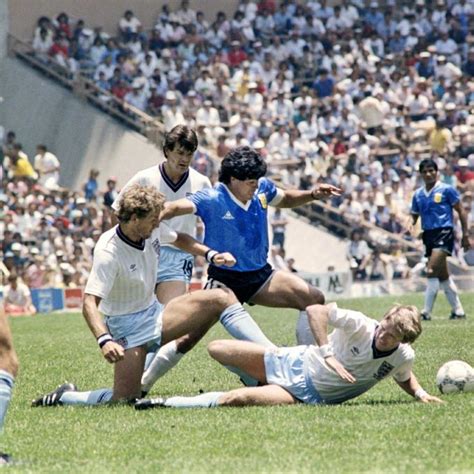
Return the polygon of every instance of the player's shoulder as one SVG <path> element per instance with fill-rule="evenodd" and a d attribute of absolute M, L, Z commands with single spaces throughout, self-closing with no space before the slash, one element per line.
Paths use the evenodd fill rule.
<path fill-rule="evenodd" d="M 399 346 L 397 351 L 399 354 L 403 359 L 405 361 L 413 360 L 415 357 L 415 352 L 413 348 L 410 344 L 406 343 L 401 343 Z"/>
<path fill-rule="evenodd" d="M 115 249 L 117 242 L 118 237 L 116 229 L 118 228 L 115 226 L 110 229 L 104 232 L 99 238 L 94 248 L 94 256 L 101 252 L 110 253 Z"/>
<path fill-rule="evenodd" d="M 208 184 L 209 186 L 207 187 L 211 187 L 211 184 L 209 178 L 205 175 L 199 172 L 193 168 L 189 168 L 189 174 L 190 178 L 194 181 L 203 183 L 207 185 Z"/>
<path fill-rule="evenodd" d="M 152 179 L 156 180 L 156 179 L 160 178 L 159 166 L 155 165 L 150 167 L 142 169 L 135 173 L 129 181 L 129 183 L 137 182 L 141 182 L 148 181 Z"/>

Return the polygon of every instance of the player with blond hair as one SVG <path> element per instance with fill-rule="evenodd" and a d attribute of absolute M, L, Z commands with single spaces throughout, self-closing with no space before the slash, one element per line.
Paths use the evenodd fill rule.
<path fill-rule="evenodd" d="M 360 312 L 339 308 L 333 303 L 328 305 L 312 305 L 307 308 L 310 327 L 317 345 L 306 345 L 287 348 L 269 349 L 249 342 L 224 340 L 210 342 L 208 349 L 211 356 L 225 366 L 235 367 L 259 381 L 263 386 L 242 388 L 226 392 L 214 392 L 193 397 L 173 397 L 166 399 L 144 399 L 137 402 L 136 409 L 159 407 L 203 407 L 295 404 L 300 402 L 313 405 L 342 403 L 361 395 L 385 378 L 392 376 L 397 384 L 408 394 L 424 403 L 441 402 L 438 398 L 430 395 L 421 387 L 413 372 L 414 351 L 410 344 L 416 340 L 422 331 L 419 312 L 415 306 L 394 306 L 388 311 L 380 322 L 370 318 Z M 331 335 L 327 333 L 328 323 L 335 328 Z"/>

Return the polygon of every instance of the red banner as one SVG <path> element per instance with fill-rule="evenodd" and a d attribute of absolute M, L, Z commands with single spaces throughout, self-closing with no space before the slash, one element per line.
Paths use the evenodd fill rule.
<path fill-rule="evenodd" d="M 83 290 L 80 288 L 69 288 L 64 290 L 65 302 L 65 307 L 68 308 L 81 308 L 82 304 L 83 294 Z"/>

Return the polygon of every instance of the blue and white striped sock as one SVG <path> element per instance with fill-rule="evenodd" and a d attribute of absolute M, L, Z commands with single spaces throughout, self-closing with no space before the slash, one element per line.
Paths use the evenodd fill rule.
<path fill-rule="evenodd" d="M 276 347 L 264 334 L 258 325 L 240 303 L 235 303 L 225 309 L 220 316 L 220 321 L 228 332 L 235 338 L 241 340 L 253 342 L 271 348 Z"/>
<path fill-rule="evenodd" d="M 192 397 L 187 397 L 179 396 L 168 398 L 164 400 L 164 406 L 168 407 L 179 408 L 213 408 L 218 406 L 218 398 L 226 392 L 208 392 Z"/>
<path fill-rule="evenodd" d="M 12 396 L 12 392 L 14 384 L 14 377 L 9 373 L 3 370 L 0 370 L 0 432 L 3 428 L 4 422 L 10 401 Z"/>
<path fill-rule="evenodd" d="M 63 394 L 60 399 L 60 402 L 65 405 L 96 405 L 103 404 L 108 402 L 112 399 L 113 391 L 110 389 L 97 389 L 99 390 L 81 392 L 73 391 L 68 391 Z"/>

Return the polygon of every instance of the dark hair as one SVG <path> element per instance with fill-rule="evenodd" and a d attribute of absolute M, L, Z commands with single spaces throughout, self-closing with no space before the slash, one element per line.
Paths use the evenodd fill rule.
<path fill-rule="evenodd" d="M 47 152 L 47 146 L 43 144 L 38 144 L 37 147 L 37 149 L 44 150 L 42 151 Z"/>
<path fill-rule="evenodd" d="M 175 147 L 182 150 L 193 154 L 196 150 L 198 145 L 198 139 L 196 134 L 194 130 L 190 128 L 185 125 L 178 125 L 173 127 L 169 132 L 165 133 L 163 145 L 163 152 L 166 158 L 167 156 L 167 151 L 171 151 L 175 150 Z"/>
<path fill-rule="evenodd" d="M 242 146 L 234 149 L 227 153 L 221 164 L 218 180 L 223 183 L 226 184 L 230 183 L 231 177 L 233 177 L 239 180 L 259 179 L 265 175 L 267 170 L 267 166 L 261 155 L 254 149 L 248 146 Z"/>
<path fill-rule="evenodd" d="M 431 158 L 428 158 L 421 161 L 418 169 L 420 173 L 424 171 L 425 168 L 434 168 L 437 172 L 438 170 L 438 166 L 436 162 L 436 161 Z"/>

